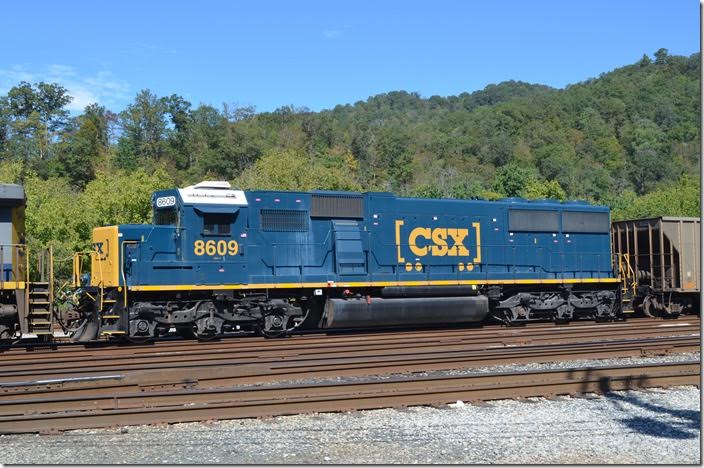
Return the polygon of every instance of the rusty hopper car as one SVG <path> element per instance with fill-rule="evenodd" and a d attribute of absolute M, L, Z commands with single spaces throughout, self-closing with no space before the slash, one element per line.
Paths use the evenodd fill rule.
<path fill-rule="evenodd" d="M 682 314 L 699 312 L 700 288 L 700 218 L 658 217 L 652 218 L 612 222 L 612 243 L 617 265 L 621 275 L 627 282 L 625 298 L 629 299 L 634 310 L 649 315 L 677 316 Z"/>

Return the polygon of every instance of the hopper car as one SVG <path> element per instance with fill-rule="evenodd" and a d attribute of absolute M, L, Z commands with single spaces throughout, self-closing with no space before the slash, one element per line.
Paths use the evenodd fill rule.
<path fill-rule="evenodd" d="M 625 305 L 632 310 L 651 316 L 675 317 L 684 314 L 699 313 L 700 299 L 700 274 L 701 270 L 699 248 L 701 241 L 701 232 L 700 219 L 691 217 L 655 217 L 645 219 L 627 220 L 614 222 L 612 226 L 612 245 L 618 261 L 618 269 L 625 285 L 624 295 Z"/>

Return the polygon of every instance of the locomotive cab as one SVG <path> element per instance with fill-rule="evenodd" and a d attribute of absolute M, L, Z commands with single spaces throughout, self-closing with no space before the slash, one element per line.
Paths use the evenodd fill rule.
<path fill-rule="evenodd" d="M 173 303 L 184 301 L 190 304 L 189 309 L 204 307 L 212 293 L 220 284 L 246 283 L 245 244 L 247 237 L 247 202 L 244 192 L 232 189 L 227 182 L 205 182 L 184 188 L 158 191 L 152 195 L 153 224 L 128 224 L 95 228 L 93 232 L 93 250 L 91 257 L 90 291 L 94 292 L 95 302 L 81 305 L 87 323 L 73 335 L 81 341 L 89 340 L 101 335 L 127 335 L 133 339 L 154 337 L 175 329 L 188 332 L 194 330 L 202 335 L 213 329 L 212 322 L 218 320 L 204 320 L 196 326 L 198 311 L 182 312 L 182 307 Z M 177 285 L 177 301 L 159 302 L 165 291 L 174 292 L 170 285 Z M 126 313 L 125 304 L 134 306 Z M 221 323 L 216 328 L 221 333 Z M 88 322 L 94 325 L 86 328 Z"/>
<path fill-rule="evenodd" d="M 224 284 L 232 281 L 233 274 L 240 277 L 242 283 L 246 282 L 245 273 L 246 267 L 243 259 L 247 234 L 247 201 L 243 192 L 231 189 L 228 182 L 206 181 L 184 189 L 156 192 L 153 197 L 154 229 L 168 229 L 170 234 L 162 233 L 171 239 L 157 242 L 163 252 L 154 251 L 146 259 L 143 254 L 140 260 L 155 263 L 148 277 L 140 278 L 140 282 L 155 285 L 179 284 L 183 285 Z M 179 270 L 187 272 L 186 276 L 178 275 Z M 170 270 L 168 275 L 156 270 Z M 170 244 L 172 248 L 162 249 Z"/>

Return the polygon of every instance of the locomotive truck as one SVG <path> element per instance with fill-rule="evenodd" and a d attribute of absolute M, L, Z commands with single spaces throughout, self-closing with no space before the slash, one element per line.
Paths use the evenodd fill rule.
<path fill-rule="evenodd" d="M 206 181 L 188 187 L 154 192 L 152 199 L 153 223 L 95 227 L 89 275 L 81 274 L 81 257 L 75 259 L 76 306 L 73 338 L 82 342 L 108 336 L 140 341 L 175 332 L 204 339 L 230 334 L 259 333 L 269 336 L 286 334 L 295 328 L 373 327 L 480 322 L 490 317 L 511 325 L 536 320 L 568 321 L 574 318 L 613 320 L 621 314 L 621 283 L 612 266 L 609 208 L 576 201 L 506 199 L 499 201 L 403 198 L 389 193 L 246 191 L 234 190 L 228 182 Z"/>

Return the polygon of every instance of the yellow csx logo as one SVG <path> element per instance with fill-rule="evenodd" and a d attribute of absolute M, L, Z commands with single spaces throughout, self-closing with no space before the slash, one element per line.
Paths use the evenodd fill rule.
<path fill-rule="evenodd" d="M 105 242 L 96 242 L 92 243 L 93 249 L 97 256 L 100 261 L 104 261 L 108 257 L 109 253 L 109 240 L 106 239 Z"/>
<path fill-rule="evenodd" d="M 472 229 L 467 228 L 425 227 L 415 227 L 403 238 L 404 220 L 395 220 L 396 232 L 397 259 L 400 264 L 406 262 L 403 251 L 406 246 L 415 257 L 424 257 L 429 255 L 435 257 L 471 257 L 470 245 L 476 254 L 467 265 L 481 263 L 481 240 L 480 223 L 476 222 L 472 223 Z M 416 271 L 422 268 L 422 264 L 415 264 Z M 466 267 L 462 263 L 461 271 Z M 469 262 L 470 258 L 465 260 Z"/>

